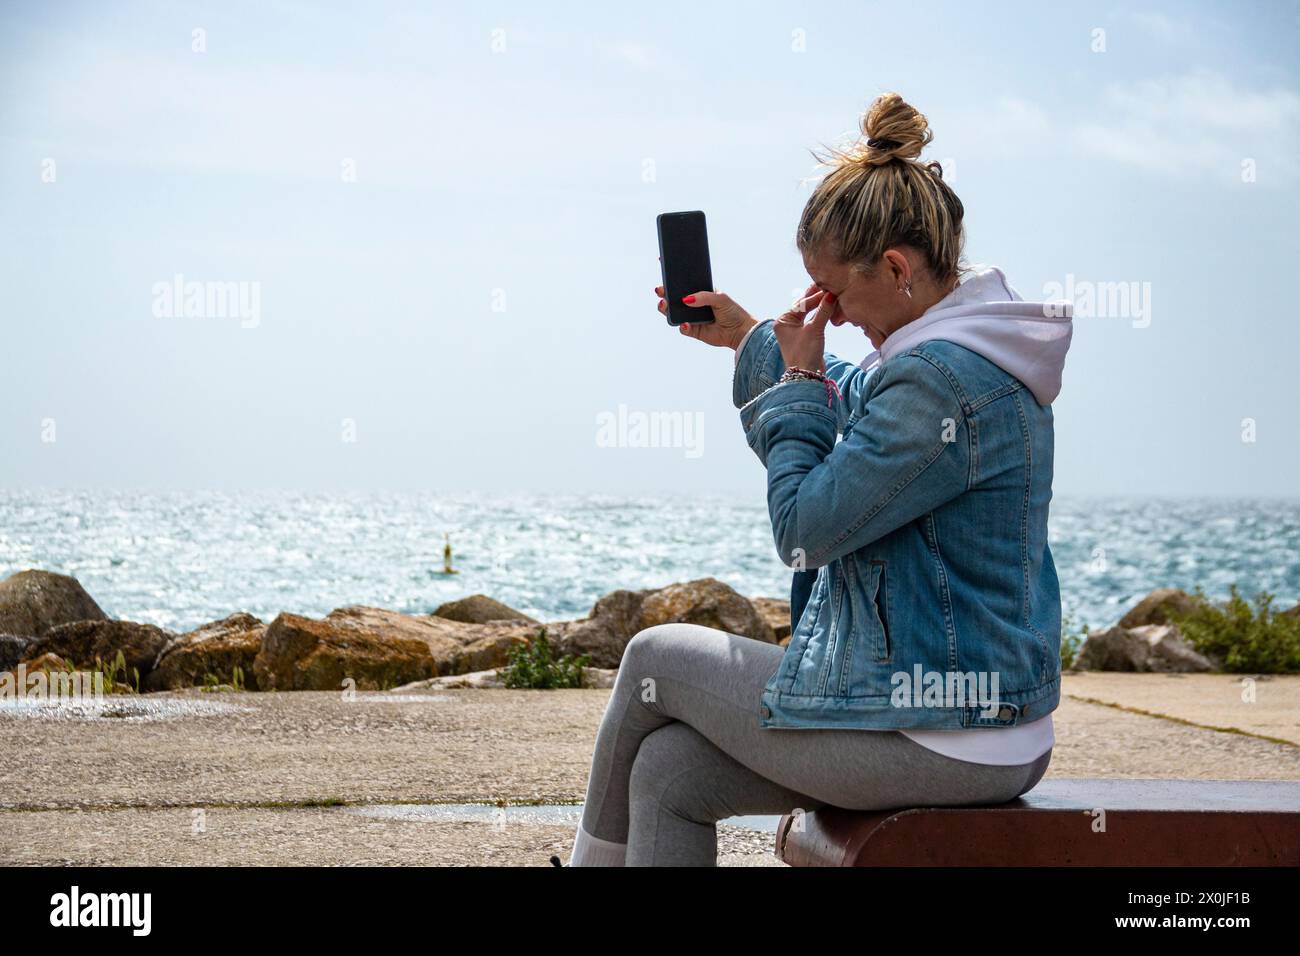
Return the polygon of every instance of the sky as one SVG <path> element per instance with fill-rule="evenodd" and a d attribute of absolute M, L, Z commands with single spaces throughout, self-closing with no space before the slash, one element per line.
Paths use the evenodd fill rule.
<path fill-rule="evenodd" d="M 1300 254 L 1300 4 L 918 3 L 568 4 L 12 3 L 0 5 L 0 238 L 5 385 L 0 414 L 0 487 L 738 494 L 761 501 L 764 478 L 731 402 L 732 353 L 681 337 L 655 309 L 658 212 L 706 211 L 715 283 L 760 319 L 778 315 L 807 282 L 793 230 L 819 170 L 810 151 L 853 135 L 874 96 L 893 89 L 927 115 L 936 136 L 925 157 L 940 160 L 967 210 L 967 259 L 999 266 L 1026 300 L 1073 289 L 1076 324 L 1056 413 L 1056 494 L 1295 495 L 1300 488 L 1300 340 L 1292 284 Z M 872 350 L 858 329 L 829 329 L 828 349 L 856 361 Z M 682 427 L 655 448 L 637 421 Z M 185 283 L 203 292 L 198 315 L 186 309 Z"/>

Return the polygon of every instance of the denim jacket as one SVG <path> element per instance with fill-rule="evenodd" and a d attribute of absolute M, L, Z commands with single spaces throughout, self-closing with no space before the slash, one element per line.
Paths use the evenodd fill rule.
<path fill-rule="evenodd" d="M 1053 416 L 1020 379 L 971 349 L 940 338 L 919 343 L 869 371 L 827 354 L 826 367 L 839 392 L 810 379 L 776 384 L 785 367 L 769 320 L 754 329 L 738 354 L 732 392 L 749 444 L 767 469 L 769 513 L 781 561 L 797 569 L 818 569 L 812 592 L 757 708 L 761 728 L 954 729 L 1009 726 L 1045 716 L 1059 705 L 1061 613 L 1058 579 L 1046 536 L 1053 464 Z"/>

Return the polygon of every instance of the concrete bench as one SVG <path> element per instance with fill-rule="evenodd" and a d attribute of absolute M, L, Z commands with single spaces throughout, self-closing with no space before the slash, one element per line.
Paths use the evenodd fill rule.
<path fill-rule="evenodd" d="M 783 863 L 799 866 L 1300 866 L 1300 782 L 1145 779 L 1057 779 L 1042 780 L 1033 790 L 1008 803 L 975 807 L 917 807 L 868 812 L 826 807 L 810 812 L 784 814 L 777 828 L 775 853 Z"/>

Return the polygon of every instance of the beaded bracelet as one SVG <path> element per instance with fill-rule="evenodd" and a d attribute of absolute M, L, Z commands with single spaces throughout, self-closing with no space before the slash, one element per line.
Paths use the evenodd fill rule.
<path fill-rule="evenodd" d="M 828 396 L 828 407 L 833 407 L 833 396 L 838 394 L 842 401 L 843 396 L 835 382 L 823 373 L 812 370 L 791 366 L 786 369 L 778 384 L 802 379 L 807 380 L 820 381 L 826 384 Z"/>

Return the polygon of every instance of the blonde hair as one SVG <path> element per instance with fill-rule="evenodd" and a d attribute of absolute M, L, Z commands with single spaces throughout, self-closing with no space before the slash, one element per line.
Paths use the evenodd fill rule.
<path fill-rule="evenodd" d="M 911 245 L 923 254 L 937 281 L 953 278 L 962 270 L 963 204 L 942 177 L 942 168 L 938 162 L 921 163 L 917 157 L 934 136 L 925 117 L 893 91 L 877 97 L 860 120 L 863 138 L 846 149 L 831 147 L 827 156 L 813 155 L 831 168 L 810 197 L 800 218 L 796 240 L 799 251 L 817 253 L 825 249 L 861 271 L 871 272 L 889 247 Z"/>

